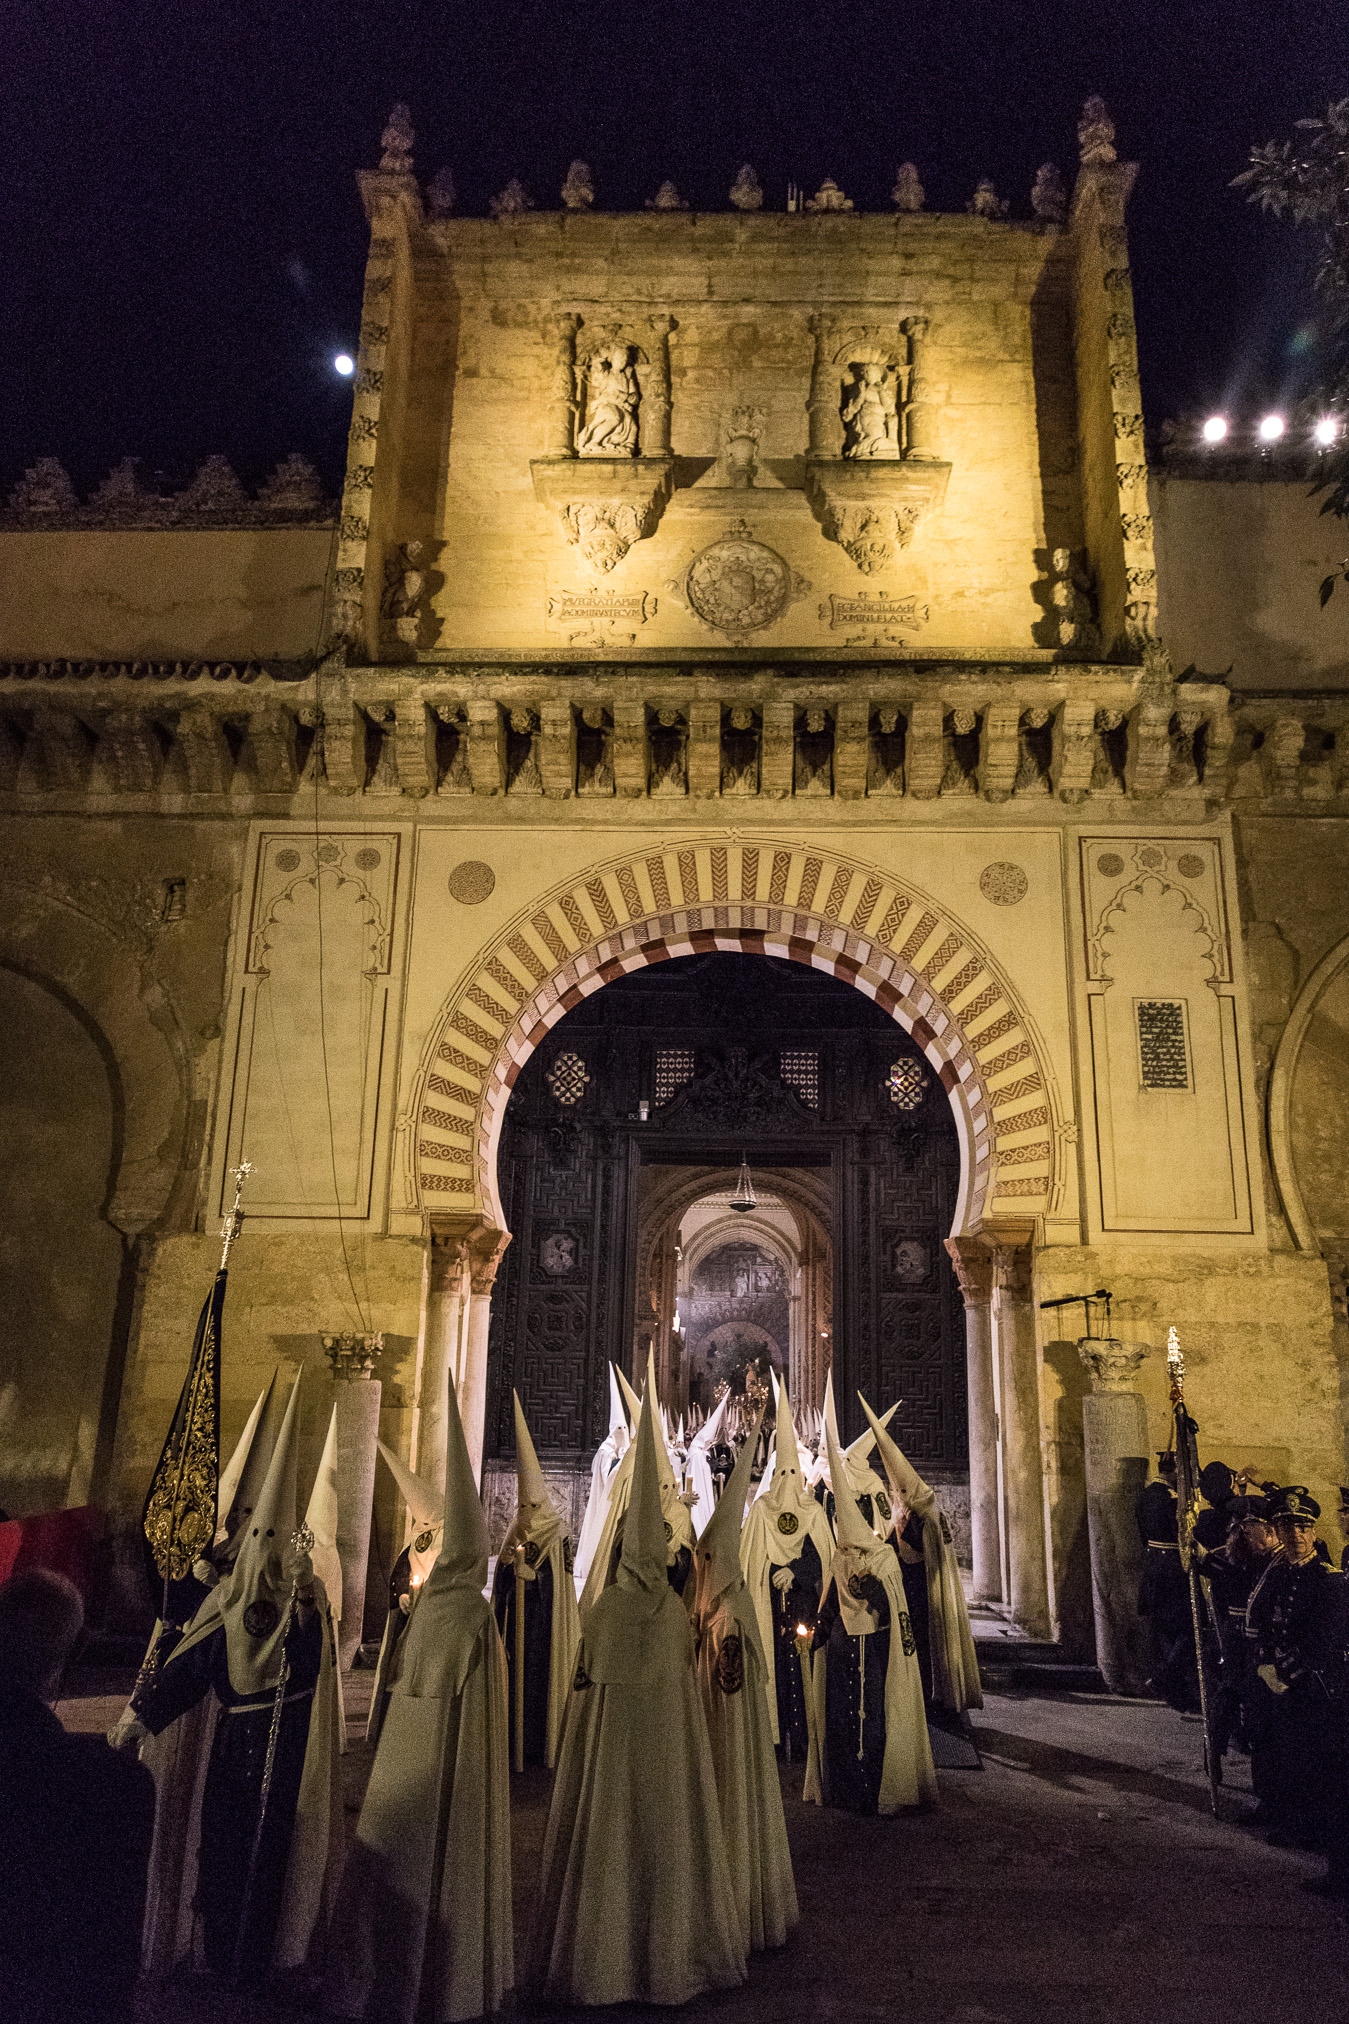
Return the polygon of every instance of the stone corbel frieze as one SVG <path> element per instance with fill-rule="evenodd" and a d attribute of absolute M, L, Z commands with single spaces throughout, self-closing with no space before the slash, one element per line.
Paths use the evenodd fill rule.
<path fill-rule="evenodd" d="M 908 545 L 920 518 L 941 508 L 951 470 L 950 463 L 924 457 L 899 460 L 808 457 L 805 462 L 805 490 L 825 537 L 838 542 L 863 574 L 870 576 L 893 564 L 899 551 Z"/>
<path fill-rule="evenodd" d="M 673 491 L 673 457 L 577 457 L 565 456 L 532 460 L 531 470 L 536 498 L 558 516 L 568 541 L 579 548 L 585 561 L 599 574 L 611 571 L 635 542 L 652 536 Z"/>

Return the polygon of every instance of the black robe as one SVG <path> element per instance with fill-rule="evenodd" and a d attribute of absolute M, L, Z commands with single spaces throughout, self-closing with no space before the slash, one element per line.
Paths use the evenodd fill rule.
<path fill-rule="evenodd" d="M 240 1937 L 275 1697 L 243 1697 L 235 1692 L 228 1675 L 224 1625 L 139 1685 L 131 1705 L 146 1728 L 155 1736 L 213 1689 L 221 1706 L 203 1795 L 196 1908 L 202 1919 L 206 1964 L 218 1974 L 233 1975 L 237 1956 L 240 1982 L 257 1982 L 268 1973 L 279 1915 L 322 1650 L 323 1625 L 316 1610 L 306 1622 L 295 1621 L 285 1644 L 291 1670 L 283 1703 L 272 1778 L 242 1942 Z"/>
<path fill-rule="evenodd" d="M 848 1634 L 840 1612 L 836 1586 L 831 1585 L 817 1618 L 811 1650 L 826 1650 L 824 1755 L 827 1767 L 826 1786 L 830 1806 L 860 1814 L 877 1815 L 886 1744 L 885 1698 L 891 1633 L 889 1597 L 885 1585 L 873 1576 L 862 1576 L 859 1592 L 878 1619 L 878 1629 L 862 1638 Z"/>
<path fill-rule="evenodd" d="M 1196 1712 L 1200 1707 L 1197 1666 L 1188 1577 L 1179 1559 L 1177 1524 L 1177 1499 L 1170 1487 L 1158 1479 L 1140 1491 L 1136 1503 L 1137 1524 L 1145 1549 L 1137 1612 L 1149 1620 L 1152 1650 L 1150 1683 L 1177 1712 Z"/>
<path fill-rule="evenodd" d="M 807 1536 L 800 1555 L 788 1564 L 793 1575 L 791 1586 L 782 1591 L 770 1580 L 769 1588 L 774 1644 L 774 1663 L 780 1754 L 787 1762 L 804 1761 L 809 1746 L 804 1682 L 797 1652 L 797 1627 L 801 1622 L 813 1629 L 819 1608 L 824 1576 L 815 1542 Z"/>
<path fill-rule="evenodd" d="M 526 1763 L 543 1764 L 546 1759 L 553 1611 L 553 1564 L 546 1558 L 537 1568 L 534 1580 L 524 1582 L 524 1755 Z M 493 1582 L 493 1608 L 506 1652 L 509 1680 L 508 1706 L 514 1749 L 516 1692 L 515 1602 L 516 1586 L 513 1556 L 502 1556 L 498 1561 Z"/>

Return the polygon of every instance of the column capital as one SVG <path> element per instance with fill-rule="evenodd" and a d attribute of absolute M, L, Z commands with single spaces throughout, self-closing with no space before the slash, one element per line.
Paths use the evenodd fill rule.
<path fill-rule="evenodd" d="M 1109 1338 L 1079 1338 L 1077 1346 L 1082 1363 L 1091 1375 L 1093 1394 L 1128 1393 L 1135 1390 L 1134 1380 L 1141 1361 L 1151 1352 L 1152 1346 L 1146 1343 Z"/>
<path fill-rule="evenodd" d="M 474 1294 L 481 1296 L 491 1292 L 501 1260 L 512 1239 L 511 1233 L 483 1222 L 470 1242 L 471 1287 Z"/>
<path fill-rule="evenodd" d="M 992 1256 L 981 1236 L 970 1233 L 964 1233 L 944 1240 L 966 1308 L 971 1310 L 987 1304 L 992 1290 Z"/>

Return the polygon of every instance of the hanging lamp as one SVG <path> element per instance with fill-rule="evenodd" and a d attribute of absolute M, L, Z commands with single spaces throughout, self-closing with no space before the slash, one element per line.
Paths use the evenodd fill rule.
<path fill-rule="evenodd" d="M 736 1187 L 731 1197 L 729 1206 L 733 1210 L 743 1214 L 756 1208 L 757 1202 L 747 1160 L 742 1152 L 742 1157 Z"/>

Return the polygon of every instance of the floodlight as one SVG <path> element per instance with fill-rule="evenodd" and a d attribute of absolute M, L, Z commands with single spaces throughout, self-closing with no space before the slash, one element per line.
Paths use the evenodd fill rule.
<path fill-rule="evenodd" d="M 1215 443 L 1224 439 L 1227 435 L 1228 425 L 1224 416 L 1216 415 L 1208 418 L 1203 424 L 1202 435 L 1204 442 Z"/>
<path fill-rule="evenodd" d="M 1263 417 L 1259 425 L 1259 437 L 1263 442 L 1272 443 L 1282 437 L 1285 429 L 1284 418 L 1278 414 L 1269 414 Z"/>
<path fill-rule="evenodd" d="M 350 355 L 343 352 L 336 355 L 333 361 L 334 370 L 342 377 L 349 377 L 354 371 L 354 361 Z"/>
<path fill-rule="evenodd" d="M 1338 423 L 1332 418 L 1326 417 L 1315 423 L 1314 438 L 1319 447 L 1328 447 L 1336 441 L 1339 431 Z"/>

